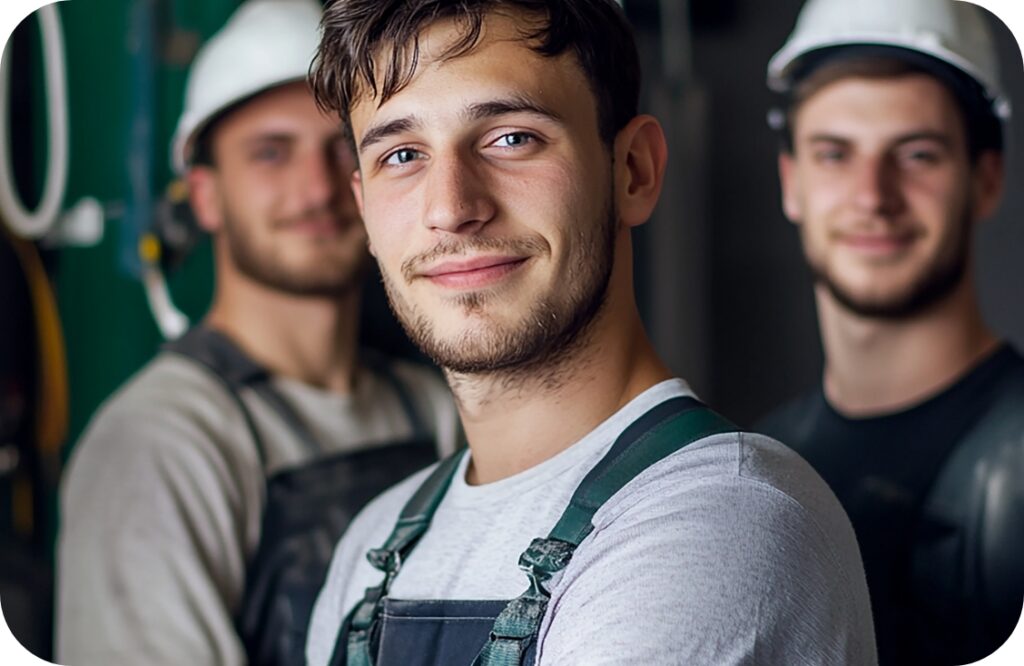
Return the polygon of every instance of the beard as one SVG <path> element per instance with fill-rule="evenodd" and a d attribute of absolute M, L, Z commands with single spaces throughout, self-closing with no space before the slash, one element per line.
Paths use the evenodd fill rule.
<path fill-rule="evenodd" d="M 358 244 L 355 239 L 327 238 L 320 242 L 338 245 L 337 252 L 324 251 L 300 263 L 288 261 L 271 238 L 253 233 L 253 225 L 243 224 L 228 211 L 224 211 L 224 232 L 229 254 L 238 271 L 250 279 L 268 288 L 295 296 L 337 299 L 348 294 L 360 286 L 369 266 L 369 256 L 364 243 Z M 271 226 L 281 226 L 300 221 L 307 217 L 323 217 L 324 211 L 308 211 L 304 214 Z M 360 220 L 344 220 L 343 225 L 361 224 Z"/>
<path fill-rule="evenodd" d="M 891 320 L 907 319 L 917 315 L 943 300 L 961 284 L 966 275 L 970 256 L 972 227 L 969 210 L 971 206 L 965 206 L 952 233 L 946 239 L 935 255 L 905 289 L 884 297 L 864 297 L 853 293 L 838 282 L 821 262 L 816 261 L 811 257 L 806 258 L 815 283 L 824 286 L 835 300 L 846 309 L 861 317 Z"/>
<path fill-rule="evenodd" d="M 382 277 L 391 308 L 412 341 L 440 367 L 458 374 L 528 373 L 539 367 L 555 366 L 572 356 L 572 352 L 584 344 L 589 329 L 600 313 L 606 300 L 615 253 L 616 215 L 609 196 L 600 218 L 588 224 L 580 224 L 572 250 L 567 258 L 567 277 L 561 288 L 553 287 L 512 324 L 502 324 L 486 318 L 486 305 L 500 298 L 500 292 L 472 292 L 458 295 L 450 301 L 468 315 L 477 315 L 485 320 L 484 326 L 445 339 L 437 334 L 435 323 L 402 296 L 393 279 L 382 269 Z M 533 237 L 510 239 L 481 237 L 446 241 L 403 264 L 402 277 L 408 285 L 413 266 L 442 257 L 491 250 L 531 256 L 543 253 L 548 246 L 542 239 Z"/>

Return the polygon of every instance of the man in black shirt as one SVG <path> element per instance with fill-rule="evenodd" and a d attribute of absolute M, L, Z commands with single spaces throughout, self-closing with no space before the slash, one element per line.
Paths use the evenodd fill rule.
<path fill-rule="evenodd" d="M 779 160 L 785 214 L 797 227 L 812 275 L 826 360 L 822 387 L 763 419 L 758 428 L 796 448 L 829 483 L 849 514 L 860 543 L 873 604 L 880 664 L 967 663 L 989 655 L 1009 636 L 1021 615 L 1024 581 L 1024 358 L 995 336 L 981 318 L 971 270 L 972 229 L 997 208 L 1003 184 L 1002 122 L 1009 112 L 995 69 L 996 59 L 985 19 L 975 6 L 951 0 L 906 0 L 897 8 L 882 0 L 809 0 L 790 40 L 769 64 L 769 85 L 786 96 L 786 110 L 776 118 L 785 142 Z"/>

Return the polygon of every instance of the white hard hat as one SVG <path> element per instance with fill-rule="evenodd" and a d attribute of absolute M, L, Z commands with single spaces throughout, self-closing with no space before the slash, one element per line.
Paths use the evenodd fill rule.
<path fill-rule="evenodd" d="M 224 27 L 202 46 L 192 64 L 187 83 L 184 108 L 171 144 L 172 167 L 180 174 L 184 172 L 191 156 L 193 139 L 209 120 L 233 104 L 267 89 L 306 78 L 319 41 L 319 24 L 322 8 L 316 0 L 247 0 L 235 12 Z"/>
<path fill-rule="evenodd" d="M 812 52 L 832 47 L 855 45 L 877 45 L 901 48 L 927 55 L 954 67 L 970 76 L 980 85 L 991 102 L 993 112 L 1000 118 L 1009 118 L 1010 106 L 1000 83 L 998 61 L 992 36 L 981 10 L 969 2 L 953 0 L 808 0 L 787 43 L 771 59 L 768 66 L 768 84 L 771 89 L 780 92 L 789 92 L 793 83 L 793 76 L 802 58 Z"/>

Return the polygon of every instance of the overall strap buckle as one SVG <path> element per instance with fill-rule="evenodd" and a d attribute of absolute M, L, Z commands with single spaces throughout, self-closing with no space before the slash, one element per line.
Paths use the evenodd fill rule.
<path fill-rule="evenodd" d="M 564 569 L 571 559 L 577 544 L 550 537 L 546 538 L 535 538 L 519 558 L 519 568 L 525 572 L 530 582 L 530 587 L 506 606 L 495 620 L 487 643 L 474 662 L 474 666 L 518 666 L 538 632 L 550 598 L 550 593 L 543 585 L 556 573 Z"/>
<path fill-rule="evenodd" d="M 541 595 L 550 596 L 549 592 L 541 584 L 547 581 L 556 573 L 564 569 L 571 559 L 577 545 L 566 541 L 550 537 L 548 538 L 535 538 L 527 549 L 520 555 L 518 566 L 527 575 L 531 582 L 531 588 Z"/>

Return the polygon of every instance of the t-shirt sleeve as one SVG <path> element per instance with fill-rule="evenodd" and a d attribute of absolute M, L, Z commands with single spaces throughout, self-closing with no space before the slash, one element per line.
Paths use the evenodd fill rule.
<path fill-rule="evenodd" d="M 115 402 L 99 415 L 77 447 L 61 489 L 62 525 L 58 541 L 56 654 L 61 663 L 117 665 L 243 664 L 245 656 L 231 616 L 240 603 L 243 588 L 247 515 L 237 465 L 217 442 L 214 424 L 197 422 L 174 407 L 145 399 Z M 257 483 L 261 477 L 258 467 L 248 471 Z M 242 417 L 226 408 L 223 418 Z"/>
<path fill-rule="evenodd" d="M 743 478 L 727 477 L 708 479 L 701 487 L 676 495 L 662 493 L 637 502 L 583 543 L 558 585 L 561 590 L 542 627 L 538 663 L 543 666 L 559 664 L 621 665 L 718 664 L 871 664 L 875 662 L 873 635 L 862 571 L 848 571 L 830 538 L 804 507 L 774 487 Z"/>

